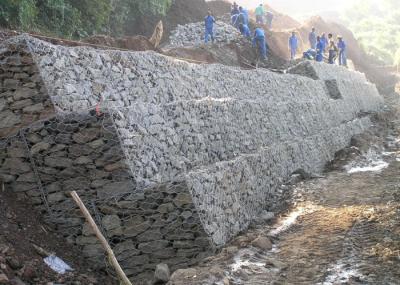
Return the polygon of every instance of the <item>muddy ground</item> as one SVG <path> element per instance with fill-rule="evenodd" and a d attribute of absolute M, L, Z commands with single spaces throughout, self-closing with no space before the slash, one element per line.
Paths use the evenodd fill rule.
<path fill-rule="evenodd" d="M 220 285 L 235 284 L 246 284 L 250 285 L 265 284 L 319 284 L 323 285 L 344 284 L 400 284 L 400 121 L 392 108 L 389 113 L 377 116 L 374 128 L 366 134 L 353 138 L 353 146 L 338 153 L 336 159 L 321 177 L 299 182 L 292 186 L 288 185 L 291 198 L 289 210 L 274 218 L 266 217 L 267 222 L 258 222 L 246 233 L 235 239 L 217 255 L 207 259 L 197 267 L 178 271 L 173 274 L 169 285 L 210 284 Z M 400 98 L 398 94 L 394 94 L 387 102 L 392 103 Z"/>

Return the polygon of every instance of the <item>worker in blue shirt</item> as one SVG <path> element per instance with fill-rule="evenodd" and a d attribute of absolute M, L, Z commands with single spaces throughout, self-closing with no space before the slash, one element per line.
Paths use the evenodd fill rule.
<path fill-rule="evenodd" d="M 251 32 L 248 26 L 243 24 L 240 24 L 239 27 L 239 29 L 242 35 L 247 38 L 251 38 Z"/>
<path fill-rule="evenodd" d="M 239 21 L 244 25 L 248 26 L 249 20 L 249 18 L 248 11 L 242 7 L 239 7 L 239 13 L 240 11 L 239 17 Z"/>
<path fill-rule="evenodd" d="M 316 49 L 317 41 L 317 36 L 315 30 L 314 26 L 309 34 L 309 38 L 310 48 L 315 50 Z"/>
<path fill-rule="evenodd" d="M 343 36 L 338 36 L 338 41 L 337 45 L 339 52 L 339 65 L 346 66 L 347 66 L 346 46 L 346 44 L 342 37 Z"/>
<path fill-rule="evenodd" d="M 323 49 L 323 53 L 327 52 L 326 51 L 327 46 L 328 48 L 328 41 L 326 37 L 326 35 L 324 32 L 321 36 L 321 42 Z"/>
<path fill-rule="evenodd" d="M 324 58 L 323 55 L 324 46 L 323 44 L 320 36 L 317 36 L 316 54 L 315 60 L 318 62 L 322 62 Z"/>
<path fill-rule="evenodd" d="M 254 47 L 258 46 L 260 54 L 262 58 L 262 59 L 266 59 L 266 52 L 267 54 L 266 48 L 265 33 L 263 29 L 260 26 L 255 29 L 253 41 L 253 47 Z"/>
<path fill-rule="evenodd" d="M 205 18 L 205 43 L 208 43 L 209 39 L 210 36 L 212 41 L 213 43 L 214 41 L 214 36 L 213 31 L 214 23 L 216 22 L 214 17 L 213 17 L 211 12 L 209 9 L 208 14 Z"/>
<path fill-rule="evenodd" d="M 289 39 L 289 45 L 290 55 L 292 60 L 295 59 L 297 50 L 298 48 L 298 40 L 296 36 L 296 32 L 292 32 L 292 34 L 290 38 Z"/>

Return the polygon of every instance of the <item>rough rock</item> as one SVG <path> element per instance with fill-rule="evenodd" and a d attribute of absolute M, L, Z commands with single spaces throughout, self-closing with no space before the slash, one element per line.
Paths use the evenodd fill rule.
<path fill-rule="evenodd" d="M 169 268 L 167 264 L 158 264 L 156 267 L 154 275 L 154 284 L 161 284 L 166 283 L 169 281 L 170 277 L 170 272 Z"/>
<path fill-rule="evenodd" d="M 271 250 L 272 248 L 272 244 L 270 240 L 266 237 L 263 237 L 261 236 L 252 241 L 251 245 L 262 250 Z"/>

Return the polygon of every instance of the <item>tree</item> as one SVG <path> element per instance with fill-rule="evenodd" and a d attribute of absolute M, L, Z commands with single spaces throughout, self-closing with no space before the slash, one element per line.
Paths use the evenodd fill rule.
<path fill-rule="evenodd" d="M 383 0 L 379 5 L 375 2 L 370 0 L 363 0 L 355 4 L 346 14 L 344 19 L 349 25 L 364 48 L 366 52 L 385 64 L 394 64 L 397 59 L 395 55 L 400 42 L 400 12 L 397 8 L 398 5 L 397 0 Z"/>

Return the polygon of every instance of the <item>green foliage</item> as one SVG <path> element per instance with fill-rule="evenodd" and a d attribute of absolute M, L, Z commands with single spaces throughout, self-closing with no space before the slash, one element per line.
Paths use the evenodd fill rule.
<path fill-rule="evenodd" d="M 141 17 L 165 15 L 171 4 L 172 0 L 0 0 L 0 26 L 25 31 L 37 31 L 68 38 L 79 38 L 94 34 L 100 34 L 122 35 L 129 31 L 129 25 L 133 23 Z"/>
<path fill-rule="evenodd" d="M 400 12 L 398 8 L 398 0 L 383 0 L 378 2 L 371 0 L 361 0 L 345 14 L 345 20 L 348 24 L 368 54 L 373 55 L 376 59 L 384 64 L 397 64 L 400 60 Z"/>

